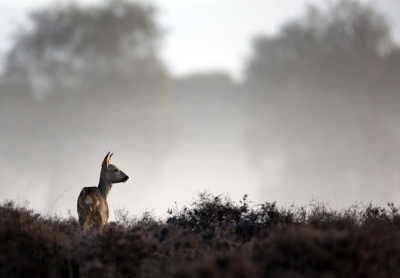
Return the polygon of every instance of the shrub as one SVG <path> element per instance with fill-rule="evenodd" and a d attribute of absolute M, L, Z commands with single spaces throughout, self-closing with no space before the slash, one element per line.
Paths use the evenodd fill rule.
<path fill-rule="evenodd" d="M 18 206 L 12 201 L 0 203 L 0 247 L 3 251 L 0 255 L 0 277 L 143 277 L 147 278 L 164 277 L 373 277 L 400 277 L 400 263 L 399 208 L 392 203 L 385 209 L 370 203 L 365 206 L 358 204 L 341 211 L 333 210 L 326 204 L 313 200 L 308 207 L 296 207 L 280 208 L 274 203 L 254 204 L 248 200 L 247 195 L 239 202 L 233 202 L 227 194 L 216 196 L 206 192 L 198 195 L 188 207 L 169 210 L 169 218 L 164 222 L 148 211 L 133 217 L 124 209 L 115 210 L 116 221 L 108 224 L 102 233 L 94 231 L 85 239 L 75 217 L 45 217 L 25 207 Z"/>

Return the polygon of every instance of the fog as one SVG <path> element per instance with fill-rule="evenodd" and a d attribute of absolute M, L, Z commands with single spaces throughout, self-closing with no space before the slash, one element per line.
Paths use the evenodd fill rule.
<path fill-rule="evenodd" d="M 383 204 L 400 201 L 400 48 L 395 42 L 386 16 L 364 2 L 338 1 L 308 8 L 296 18 L 288 19 L 274 35 L 259 34 L 250 40 L 251 52 L 242 62 L 243 78 L 239 81 L 223 70 L 186 73 L 178 77 L 171 74 L 170 65 L 160 58 L 166 33 L 158 20 L 157 6 L 148 2 L 106 1 L 83 6 L 69 3 L 45 6 L 31 13 L 25 27 L 15 29 L 10 49 L 4 55 L 4 65 L 0 79 L 1 181 L 1 199 L 12 199 L 45 213 L 76 216 L 76 200 L 83 186 L 97 186 L 102 160 L 109 151 L 114 153 L 113 163 L 131 177 L 126 184 L 115 184 L 108 198 L 112 220 L 114 208 L 125 208 L 135 215 L 151 209 L 160 217 L 165 217 L 168 207 L 187 204 L 200 191 L 208 190 L 215 194 L 228 193 L 234 201 L 246 194 L 256 203 L 276 201 L 279 206 L 304 205 L 315 199 L 329 203 L 333 209 L 347 207 L 357 202 Z"/>

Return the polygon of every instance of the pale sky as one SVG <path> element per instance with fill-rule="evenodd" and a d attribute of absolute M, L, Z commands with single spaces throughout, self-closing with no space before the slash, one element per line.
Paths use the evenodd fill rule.
<path fill-rule="evenodd" d="M 260 34 L 274 34 L 283 23 L 292 18 L 300 16 L 304 11 L 307 4 L 323 4 L 326 0 L 175 0 L 151 0 L 159 9 L 158 20 L 166 31 L 161 54 L 173 75 L 178 76 L 197 71 L 207 71 L 224 70 L 229 72 L 236 78 L 240 79 L 245 61 L 250 52 L 252 38 Z M 31 10 L 53 2 L 53 0 L 0 0 L 0 55 L 4 53 L 10 46 L 9 38 L 18 25 L 22 25 L 26 14 Z M 371 3 L 379 10 L 386 14 L 389 22 L 393 27 L 393 35 L 398 43 L 400 39 L 400 0 L 361 0 L 362 2 Z M 88 2 L 95 2 L 100 0 L 84 0 Z"/>

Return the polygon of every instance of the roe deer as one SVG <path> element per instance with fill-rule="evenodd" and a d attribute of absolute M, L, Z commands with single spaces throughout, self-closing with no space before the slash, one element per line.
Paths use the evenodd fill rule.
<path fill-rule="evenodd" d="M 111 164 L 111 159 L 113 154 L 109 152 L 106 157 L 105 157 L 101 167 L 100 179 L 98 187 L 84 187 L 78 197 L 77 208 L 79 219 L 79 224 L 83 230 L 84 236 L 86 236 L 86 231 L 88 227 L 97 229 L 101 231 L 108 221 L 109 215 L 107 200 L 108 195 L 114 183 L 126 182 L 129 178 L 126 174 L 119 170 L 115 165 Z"/>

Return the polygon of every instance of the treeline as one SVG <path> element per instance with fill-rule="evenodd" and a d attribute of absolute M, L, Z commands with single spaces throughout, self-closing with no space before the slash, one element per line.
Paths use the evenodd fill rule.
<path fill-rule="evenodd" d="M 148 213 L 135 217 L 123 210 L 115 211 L 117 221 L 109 223 L 101 234 L 94 231 L 84 238 L 75 218 L 44 217 L 38 213 L 9 201 L 3 202 L 0 207 L 0 246 L 4 251 L 0 257 L 0 276 L 5 277 L 204 277 L 393 277 L 400 275 L 400 239 L 399 235 L 400 221 L 399 207 L 392 204 L 386 209 L 370 204 L 365 206 L 357 205 L 341 211 L 332 210 L 328 205 L 314 201 L 307 207 L 296 207 L 280 208 L 275 203 L 253 204 L 246 196 L 239 202 L 232 201 L 228 195 L 215 196 L 206 192 L 200 194 L 186 207 L 169 209 L 167 220 L 160 220 Z"/>

